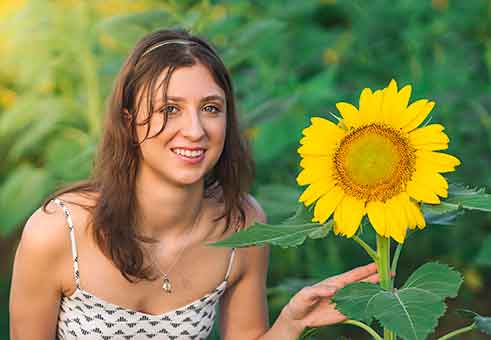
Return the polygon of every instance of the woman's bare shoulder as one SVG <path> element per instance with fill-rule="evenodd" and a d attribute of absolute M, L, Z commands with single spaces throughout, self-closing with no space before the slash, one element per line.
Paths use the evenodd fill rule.
<path fill-rule="evenodd" d="M 34 261 L 56 261 L 57 258 L 61 258 L 68 248 L 69 235 L 65 217 L 62 210 L 56 206 L 54 202 L 49 202 L 46 206 L 38 208 L 29 218 L 24 226 L 18 248 L 18 252 L 30 258 Z"/>
<path fill-rule="evenodd" d="M 70 249 L 69 236 L 69 230 L 66 217 L 62 208 L 55 203 L 53 199 L 44 206 L 39 207 L 28 219 L 23 229 L 19 247 L 25 252 L 30 254 L 55 258 L 63 254 Z M 81 216 L 86 218 L 88 213 L 79 205 L 86 205 L 91 203 L 87 196 L 82 195 L 75 193 L 68 193 L 59 196 L 58 198 L 63 201 L 73 217 L 76 216 L 73 220 L 79 221 Z"/>

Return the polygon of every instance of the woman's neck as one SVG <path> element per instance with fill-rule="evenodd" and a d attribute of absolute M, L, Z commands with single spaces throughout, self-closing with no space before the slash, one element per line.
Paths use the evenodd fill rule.
<path fill-rule="evenodd" d="M 145 171 L 138 174 L 136 181 L 136 196 L 138 208 L 138 218 L 139 222 L 138 231 L 140 235 L 160 240 L 164 239 L 174 239 L 182 236 L 193 227 L 198 217 L 202 212 L 202 207 L 204 203 L 204 182 L 201 181 L 191 185 L 179 186 L 157 177 Z"/>

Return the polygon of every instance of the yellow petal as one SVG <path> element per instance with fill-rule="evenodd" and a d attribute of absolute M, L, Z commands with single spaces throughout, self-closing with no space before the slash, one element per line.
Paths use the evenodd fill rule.
<path fill-rule="evenodd" d="M 301 171 L 297 178 L 297 183 L 300 185 L 305 185 L 319 181 L 325 178 L 332 178 L 332 168 L 333 164 L 331 159 L 326 157 L 306 157 L 301 160 L 300 166 L 305 169 Z"/>
<path fill-rule="evenodd" d="M 402 125 L 404 120 L 403 117 L 408 105 L 409 99 L 411 95 L 412 89 L 411 85 L 406 85 L 401 89 L 397 95 L 396 101 L 394 109 L 391 119 L 392 125 L 396 128 L 400 128 Z"/>
<path fill-rule="evenodd" d="M 383 91 L 381 90 L 376 90 L 370 98 L 368 99 L 369 103 L 366 110 L 364 110 L 365 113 L 367 117 L 367 121 L 376 122 L 382 122 L 383 120 L 382 113 Z"/>
<path fill-rule="evenodd" d="M 432 170 L 439 172 L 449 172 L 454 171 L 456 166 L 460 165 L 460 160 L 455 157 L 451 155 L 437 152 L 426 151 L 422 150 L 416 151 L 417 163 L 423 163 Z"/>
<path fill-rule="evenodd" d="M 366 207 L 367 213 L 371 224 L 374 228 L 377 233 L 382 236 L 385 236 L 387 231 L 385 213 L 384 204 L 379 201 L 371 201 L 366 203 Z"/>
<path fill-rule="evenodd" d="M 431 112 L 435 105 L 435 102 L 429 102 L 422 108 L 416 112 L 408 112 L 408 111 L 411 107 L 411 106 L 406 110 L 405 114 L 408 114 L 415 113 L 415 114 L 412 119 L 408 121 L 408 123 L 403 126 L 402 127 L 403 131 L 405 132 L 409 132 L 418 127 L 426 118 L 430 112 Z"/>
<path fill-rule="evenodd" d="M 395 240 L 399 243 L 403 243 L 406 235 L 408 223 L 405 212 L 404 207 L 399 201 L 398 197 L 393 197 L 387 201 L 385 205 L 386 217 L 386 221 L 387 229 L 389 230 L 388 234 Z"/>
<path fill-rule="evenodd" d="M 383 91 L 382 114 L 382 121 L 392 125 L 393 114 L 397 106 L 397 85 L 396 80 L 392 79 L 387 87 Z"/>
<path fill-rule="evenodd" d="M 315 206 L 314 211 L 314 217 L 313 221 L 319 222 L 320 223 L 324 223 L 332 214 L 345 194 L 343 190 L 338 186 L 334 186 L 331 190 L 319 199 Z"/>
<path fill-rule="evenodd" d="M 424 109 L 428 102 L 429 101 L 425 99 L 421 99 L 414 102 L 407 107 L 402 113 L 400 117 L 398 126 L 397 127 L 401 128 L 406 125 L 417 116 L 419 112 L 420 112 Z"/>
<path fill-rule="evenodd" d="M 397 196 L 398 198 L 399 204 L 401 205 L 404 210 L 407 222 L 407 226 L 411 229 L 415 228 L 417 224 L 417 220 L 416 219 L 413 215 L 411 210 L 409 206 L 411 203 L 409 196 L 406 192 L 402 192 Z"/>
<path fill-rule="evenodd" d="M 337 207 L 334 213 L 334 219 L 335 223 L 334 228 L 335 233 L 338 234 L 338 233 L 347 237 L 352 237 L 358 229 L 361 222 L 361 220 L 365 213 L 365 201 L 351 196 L 346 195 Z"/>
<path fill-rule="evenodd" d="M 372 120 L 370 114 L 370 113 L 373 109 L 372 106 L 373 98 L 372 100 L 373 94 L 370 88 L 365 88 L 361 93 L 359 101 L 359 108 L 360 118 L 363 124 Z"/>
<path fill-rule="evenodd" d="M 421 211 L 420 207 L 413 202 L 409 202 L 407 213 L 411 214 L 411 220 L 415 221 L 416 226 L 420 229 L 423 229 L 426 225 L 425 221 L 424 216 Z"/>
<path fill-rule="evenodd" d="M 359 126 L 359 113 L 356 107 L 351 104 L 343 102 L 338 102 L 340 103 L 336 103 L 336 106 L 341 115 L 342 115 L 344 123 L 348 128 L 355 127 Z"/>
<path fill-rule="evenodd" d="M 417 148 L 424 146 L 428 144 L 448 144 L 449 140 L 448 136 L 443 132 L 444 128 L 441 124 L 432 124 L 422 128 L 416 129 L 409 133 L 409 140 L 413 146 Z"/>
<path fill-rule="evenodd" d="M 318 198 L 331 190 L 334 185 L 334 181 L 330 178 L 326 178 L 322 180 L 311 184 L 307 188 L 302 194 L 299 198 L 299 201 L 304 203 L 305 206 L 308 206 L 318 199 Z"/>
<path fill-rule="evenodd" d="M 448 149 L 448 143 L 432 143 L 430 144 L 423 144 L 415 146 L 417 150 L 430 151 L 435 151 L 444 150 Z"/>
<path fill-rule="evenodd" d="M 437 204 L 441 202 L 438 197 L 423 181 L 423 183 L 418 179 L 413 179 L 407 183 L 406 188 L 407 193 L 416 200 L 421 201 L 426 203 Z"/>
<path fill-rule="evenodd" d="M 334 152 L 337 144 L 344 135 L 346 133 L 335 124 L 325 119 L 316 117 L 311 119 L 312 125 L 303 130 L 304 137 L 300 140 L 301 147 L 297 150 L 300 155 L 305 156 L 309 155 L 314 156 L 328 156 Z"/>

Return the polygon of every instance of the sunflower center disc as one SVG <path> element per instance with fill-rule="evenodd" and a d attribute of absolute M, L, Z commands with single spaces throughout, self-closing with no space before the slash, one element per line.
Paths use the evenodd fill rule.
<path fill-rule="evenodd" d="M 372 124 L 354 130 L 344 138 L 335 154 L 335 172 L 338 182 L 342 185 L 346 192 L 356 197 L 368 200 L 376 200 L 385 201 L 402 191 L 405 183 L 409 181 L 414 170 L 414 150 L 406 139 L 396 130 L 376 124 Z"/>

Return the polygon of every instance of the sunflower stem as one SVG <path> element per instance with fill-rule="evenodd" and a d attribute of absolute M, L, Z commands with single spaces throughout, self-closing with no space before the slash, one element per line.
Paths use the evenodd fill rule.
<path fill-rule="evenodd" d="M 471 331 L 477 328 L 476 323 L 474 323 L 470 325 L 463 328 L 458 329 L 451 332 L 437 339 L 438 340 L 446 340 L 458 335 Z"/>
<path fill-rule="evenodd" d="M 376 263 L 378 260 L 378 255 L 376 251 L 369 245 L 365 242 L 359 237 L 355 235 L 353 238 L 367 253 Z"/>
<path fill-rule="evenodd" d="M 391 281 L 389 264 L 390 262 L 390 238 L 383 237 L 377 234 L 377 251 L 378 259 L 377 264 L 380 281 L 380 286 L 384 289 L 391 290 Z M 394 333 L 385 327 L 384 328 L 384 340 L 395 340 Z"/>
<path fill-rule="evenodd" d="M 362 322 L 350 319 L 343 322 L 344 324 L 348 324 L 356 326 L 363 329 L 371 335 L 374 339 L 379 340 L 383 340 L 382 338 L 376 331 L 366 324 Z"/>
<path fill-rule="evenodd" d="M 391 267 L 391 273 L 396 273 L 399 258 L 403 245 L 403 243 L 400 243 L 398 244 L 393 257 Z M 394 284 L 395 276 L 393 279 L 391 276 L 391 288 L 394 288 Z"/>

